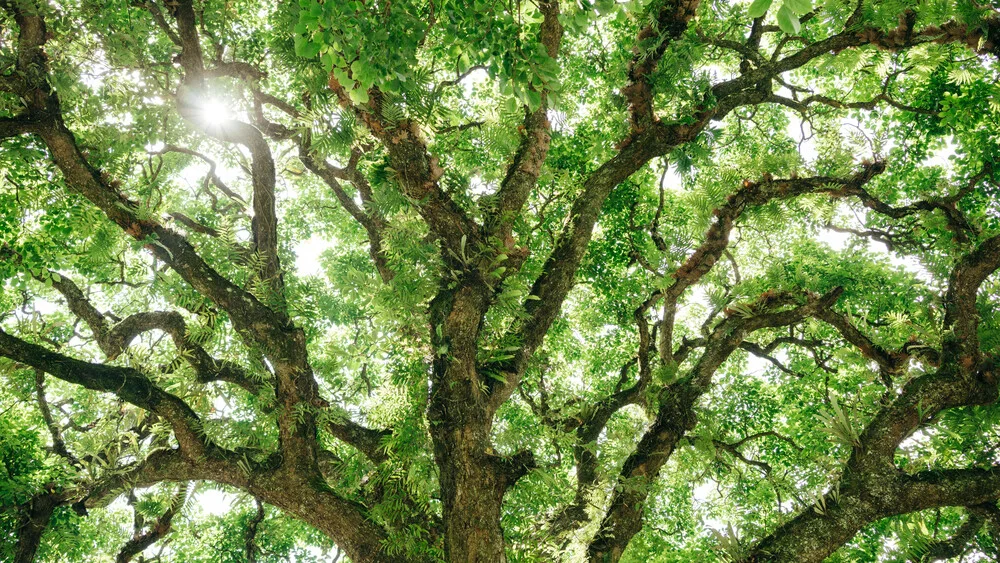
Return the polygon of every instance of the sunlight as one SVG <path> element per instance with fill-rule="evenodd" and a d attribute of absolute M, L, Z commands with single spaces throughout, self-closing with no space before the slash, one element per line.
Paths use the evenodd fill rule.
<path fill-rule="evenodd" d="M 232 119 L 232 113 L 229 107 L 220 100 L 212 98 L 208 98 L 198 104 L 199 108 L 200 117 L 207 125 L 214 126 L 219 126 Z"/>

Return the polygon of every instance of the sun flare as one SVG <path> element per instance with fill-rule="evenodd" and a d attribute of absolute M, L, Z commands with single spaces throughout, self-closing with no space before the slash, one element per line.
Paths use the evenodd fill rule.
<path fill-rule="evenodd" d="M 221 101 L 213 98 L 209 98 L 200 103 L 200 118 L 208 125 L 215 126 L 219 126 L 232 118 L 232 113 L 229 107 Z"/>

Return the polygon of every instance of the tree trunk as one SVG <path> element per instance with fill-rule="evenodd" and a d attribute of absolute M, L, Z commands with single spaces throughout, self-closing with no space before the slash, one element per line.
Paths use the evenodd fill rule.
<path fill-rule="evenodd" d="M 17 545 L 13 563 L 33 563 L 36 553 L 54 510 L 64 502 L 63 495 L 54 493 L 45 493 L 32 498 L 22 509 L 22 513 L 19 520 Z"/>
<path fill-rule="evenodd" d="M 504 539 L 500 521 L 502 500 L 508 479 L 492 450 L 490 435 L 492 427 L 492 414 L 488 407 L 488 397 L 483 375 L 477 372 L 476 357 L 483 314 L 489 302 L 488 288 L 479 283 L 470 282 L 453 290 L 443 289 L 431 305 L 432 333 L 436 354 L 428 413 L 436 460 L 440 473 L 446 560 L 459 562 L 506 562 Z"/>
<path fill-rule="evenodd" d="M 472 444 L 481 444 L 480 432 L 466 428 L 452 428 L 437 433 L 435 452 L 440 471 L 440 482 L 445 530 L 445 548 L 448 562 L 506 562 L 503 532 L 501 526 L 501 506 L 505 488 L 504 476 L 497 470 L 492 457 L 482 453 L 482 449 Z"/>

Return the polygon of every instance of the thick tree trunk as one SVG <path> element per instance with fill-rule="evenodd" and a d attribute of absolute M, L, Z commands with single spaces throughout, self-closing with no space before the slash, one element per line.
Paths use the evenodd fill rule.
<path fill-rule="evenodd" d="M 443 289 L 431 304 L 432 338 L 436 351 L 433 380 L 428 412 L 436 460 L 440 473 L 446 559 L 455 562 L 506 562 L 504 538 L 500 522 L 502 501 L 508 479 L 491 447 L 492 412 L 488 406 L 488 397 L 483 375 L 477 372 L 476 357 L 483 314 L 489 303 L 489 290 L 480 282 L 471 281 L 453 290 Z"/>
<path fill-rule="evenodd" d="M 54 493 L 47 493 L 36 496 L 23 507 L 18 529 L 18 540 L 13 563 L 31 563 L 35 560 L 35 556 L 50 519 L 55 509 L 65 502 L 63 495 Z"/>
<path fill-rule="evenodd" d="M 445 530 L 445 548 L 448 562 L 506 562 L 504 537 L 500 522 L 505 483 L 503 476 L 497 469 L 490 456 L 480 453 L 479 448 L 469 443 L 481 444 L 477 430 L 456 428 L 438 432 L 435 451 L 440 472 L 440 482 Z"/>
<path fill-rule="evenodd" d="M 479 393 L 472 381 L 451 381 L 449 385 L 440 386 L 433 394 L 429 411 L 436 461 L 440 471 L 440 487 L 443 506 L 444 544 L 447 560 L 454 562 L 506 562 L 504 537 L 500 522 L 502 501 L 506 485 L 505 476 L 496 463 L 497 458 L 489 453 L 491 423 L 482 405 L 468 398 Z"/>

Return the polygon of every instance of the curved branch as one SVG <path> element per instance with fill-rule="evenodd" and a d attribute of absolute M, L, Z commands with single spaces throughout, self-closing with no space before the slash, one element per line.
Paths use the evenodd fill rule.
<path fill-rule="evenodd" d="M 45 390 L 44 379 L 45 375 L 43 370 L 35 369 L 35 381 L 36 399 L 45 424 L 48 429 L 53 442 L 52 451 L 65 459 L 71 464 L 80 468 L 80 460 L 69 451 L 62 434 L 62 430 L 53 418 L 48 402 L 45 396 Z"/>
<path fill-rule="evenodd" d="M 40 121 L 37 133 L 47 145 L 52 159 L 63 174 L 64 179 L 70 189 L 84 196 L 134 239 L 144 242 L 151 252 L 170 266 L 195 289 L 218 304 L 228 313 L 239 331 L 260 342 L 272 343 L 286 337 L 284 331 L 285 321 L 251 295 L 220 275 L 201 258 L 187 240 L 174 231 L 153 220 L 144 218 L 137 203 L 132 201 L 114 187 L 103 174 L 91 165 L 79 148 L 73 134 L 63 123 L 58 96 L 48 84 L 47 60 L 39 48 L 33 61 L 33 68 L 45 71 L 38 84 L 30 84 L 25 78 L 20 81 L 21 85 L 30 92 L 34 101 L 32 110 Z"/>
<path fill-rule="evenodd" d="M 854 536 L 863 526 L 884 518 L 934 508 L 954 506 L 971 506 L 995 502 L 1000 495 L 1000 468 L 993 467 L 985 469 L 952 469 L 925 471 L 912 475 L 883 474 L 869 480 L 868 491 L 877 486 L 878 494 L 872 495 L 852 485 L 841 485 L 839 496 L 825 499 L 822 511 L 809 509 L 782 526 L 754 547 L 746 561 L 757 563 L 796 562 L 809 563 L 821 561 Z M 972 536 L 982 526 L 983 518 L 971 516 L 960 528 L 954 539 Z M 941 552 L 951 547 L 950 543 L 938 546 Z"/>
<path fill-rule="evenodd" d="M 1000 234 L 985 240 L 975 251 L 962 258 L 951 274 L 944 302 L 945 313 L 944 326 L 951 333 L 945 335 L 942 362 L 957 362 L 961 373 L 968 377 L 973 375 L 981 368 L 982 354 L 980 350 L 978 334 L 979 316 L 976 306 L 977 293 L 984 280 L 1000 267 Z"/>
<path fill-rule="evenodd" d="M 380 110 L 385 97 L 376 86 L 369 91 L 370 101 L 364 105 L 357 105 L 352 102 L 346 90 L 331 73 L 328 83 L 342 106 L 357 115 L 374 137 L 380 141 L 389 155 L 389 161 L 401 190 L 414 204 L 418 212 L 427 223 L 432 234 L 443 242 L 448 249 L 457 254 L 466 245 L 475 249 L 483 239 L 480 227 L 454 200 L 442 187 L 439 182 L 444 173 L 437 156 L 431 154 L 418 123 L 407 118 L 399 122 L 391 122 L 385 119 Z"/>
<path fill-rule="evenodd" d="M 951 537 L 933 542 L 928 545 L 926 551 L 921 560 L 922 563 L 928 563 L 952 559 L 960 556 L 967 552 L 976 535 L 983 526 L 987 519 L 973 508 L 969 508 L 966 520 L 955 532 Z"/>
<path fill-rule="evenodd" d="M 848 541 L 864 525 L 884 517 L 940 506 L 966 506 L 994 500 L 1000 495 L 1000 472 L 997 468 L 931 471 L 905 477 L 896 468 L 892 460 L 900 443 L 916 429 L 943 410 L 961 406 L 991 404 L 1000 396 L 992 362 L 979 362 L 981 355 L 976 334 L 979 318 L 975 301 L 979 287 L 988 276 L 1000 267 L 1000 239 L 1000 234 L 981 243 L 978 248 L 961 259 L 952 271 L 945 301 L 945 342 L 940 366 L 936 371 L 910 380 L 891 403 L 881 408 L 859 436 L 859 446 L 854 447 L 839 479 L 840 494 L 826 496 L 824 501 L 829 508 L 821 513 L 807 510 L 774 531 L 754 547 L 751 561 L 820 561 Z"/>
<path fill-rule="evenodd" d="M 70 358 L 10 335 L 0 329 L 0 355 L 45 372 L 65 381 L 96 391 L 111 393 L 125 401 L 161 416 L 170 423 L 183 451 L 188 455 L 201 456 L 210 453 L 214 448 L 205 441 L 199 417 L 182 399 L 161 389 L 143 374 L 135 369 L 90 363 Z"/>
<path fill-rule="evenodd" d="M 132 538 L 129 539 L 119 551 L 116 558 L 116 563 L 128 563 L 134 557 L 167 535 L 172 530 L 172 520 L 183 506 L 186 495 L 185 489 L 181 486 L 174 496 L 171 503 L 163 514 L 159 516 L 149 529 L 144 531 L 138 526 Z"/>
<path fill-rule="evenodd" d="M 377 465 L 389 458 L 382 444 L 384 439 L 392 435 L 392 430 L 378 430 L 367 428 L 348 419 L 342 422 L 338 421 L 332 421 L 327 424 L 326 430 L 335 437 L 357 449 Z"/>
<path fill-rule="evenodd" d="M 217 168 L 217 163 L 212 159 L 199 152 L 186 148 L 168 144 L 159 150 L 150 154 L 157 155 L 161 155 L 172 152 L 194 156 L 209 165 L 209 171 L 206 177 L 206 182 L 210 182 L 214 185 L 225 195 L 232 200 L 239 203 L 241 207 L 246 207 L 246 202 L 243 197 L 230 189 L 219 177 L 216 172 Z"/>
<path fill-rule="evenodd" d="M 325 160 L 314 155 L 311 151 L 311 136 L 307 133 L 299 136 L 298 142 L 299 150 L 299 158 L 305 166 L 325 183 L 332 191 L 342 206 L 367 232 L 369 240 L 369 253 L 383 282 L 390 282 L 396 274 L 390 267 L 382 248 L 384 233 L 388 225 L 384 217 L 373 205 L 371 190 L 366 180 L 356 168 L 356 162 L 349 163 L 348 169 L 340 169 L 333 166 Z M 367 209 L 362 209 L 346 192 L 340 184 L 339 179 L 346 179 L 356 186 L 363 202 Z"/>
<path fill-rule="evenodd" d="M 657 8 L 654 22 L 644 28 L 638 33 L 633 51 L 633 56 L 627 67 L 628 84 L 621 90 L 628 103 L 633 134 L 643 130 L 656 120 L 653 105 L 653 89 L 652 78 L 658 64 L 671 42 L 677 39 L 687 30 L 688 24 L 695 14 L 701 0 L 666 0 Z M 651 42 L 653 47 L 647 47 Z"/>
<path fill-rule="evenodd" d="M 265 512 L 263 503 L 258 498 L 254 498 L 256 508 L 256 512 L 249 522 L 246 529 L 245 550 L 245 555 L 247 563 L 256 563 L 258 554 L 261 550 L 256 542 L 256 538 L 260 524 L 262 523 L 265 517 Z"/>
<path fill-rule="evenodd" d="M 233 119 L 226 119 L 212 125 L 206 125 L 201 100 L 205 94 L 205 79 L 217 75 L 245 74 L 250 66 L 243 63 L 230 63 L 210 71 L 205 70 L 192 0 L 178 0 L 172 13 L 176 20 L 182 47 L 178 60 L 185 72 L 183 83 L 177 94 L 178 112 L 200 131 L 223 142 L 240 144 L 248 149 L 251 155 L 251 177 L 253 188 L 252 206 L 253 210 L 252 230 L 254 249 L 263 257 L 260 275 L 271 287 L 278 315 L 284 316 L 285 301 L 284 286 L 278 253 L 277 216 L 275 206 L 276 171 L 270 148 L 261 131 L 249 124 Z"/>
<path fill-rule="evenodd" d="M 748 335 L 758 329 L 792 325 L 833 305 L 842 292 L 841 287 L 823 296 L 809 296 L 799 305 L 791 295 L 764 298 L 754 306 L 761 312 L 749 317 L 733 316 L 722 321 L 708 337 L 704 353 L 686 377 L 662 389 L 658 395 L 659 405 L 655 420 L 643 435 L 635 450 L 627 459 L 619 475 L 609 506 L 596 535 L 588 547 L 588 560 L 594 562 L 618 561 L 631 539 L 642 527 L 644 506 L 649 493 L 648 484 L 655 479 L 685 433 L 694 427 L 696 420 L 694 409 L 697 401 L 711 385 L 711 377 Z"/>
<path fill-rule="evenodd" d="M 148 312 L 132 314 L 114 325 L 109 324 L 107 315 L 98 311 L 75 283 L 68 277 L 46 271 L 40 276 L 34 276 L 41 281 L 47 281 L 64 296 L 71 311 L 88 325 L 94 335 L 98 345 L 110 361 L 117 358 L 139 334 L 153 330 L 161 330 L 170 335 L 178 352 L 194 369 L 199 382 L 224 381 L 237 385 L 254 394 L 260 393 L 261 384 L 240 367 L 211 357 L 205 349 L 188 338 L 186 322 L 178 312 Z M 12 256 L 15 261 L 21 259 L 7 248 L 0 248 L 0 257 Z"/>

